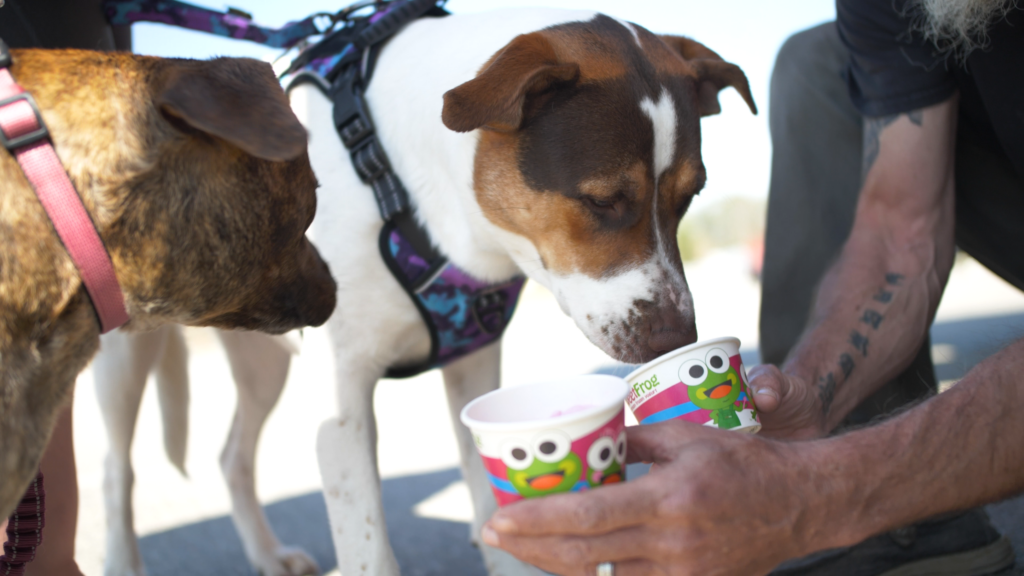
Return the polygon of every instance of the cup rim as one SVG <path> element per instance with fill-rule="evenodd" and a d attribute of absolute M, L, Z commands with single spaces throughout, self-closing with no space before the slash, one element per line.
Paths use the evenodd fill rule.
<path fill-rule="evenodd" d="M 585 374 L 567 378 L 519 385 L 506 388 L 500 388 L 479 396 L 464 406 L 460 413 L 460 421 L 471 430 L 489 433 L 497 433 L 514 432 L 536 428 L 552 428 L 564 425 L 575 421 L 588 419 L 619 406 L 624 409 L 624 403 L 630 389 L 629 383 L 620 377 L 604 374 Z M 621 398 L 614 402 L 604 403 L 587 409 L 557 417 L 535 420 L 526 420 L 510 422 L 489 422 L 476 419 L 469 416 L 469 411 L 476 405 L 489 399 L 493 396 L 515 390 L 546 387 L 570 381 L 583 379 L 594 379 L 620 382 L 622 386 Z"/>
<path fill-rule="evenodd" d="M 657 358 L 639 367 L 627 375 L 625 379 L 628 384 L 637 376 L 641 373 L 651 369 L 680 355 L 688 353 L 696 349 L 702 348 L 710 345 L 732 341 L 736 343 L 737 350 L 741 344 L 740 338 L 729 336 L 724 336 L 695 342 L 689 345 L 679 348 Z"/>

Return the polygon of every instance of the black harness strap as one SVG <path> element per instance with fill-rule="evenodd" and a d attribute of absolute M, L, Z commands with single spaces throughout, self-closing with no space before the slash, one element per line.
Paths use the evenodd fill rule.
<path fill-rule="evenodd" d="M 350 154 L 352 163 L 361 180 L 372 188 L 382 219 L 395 225 L 410 242 L 416 251 L 430 263 L 432 269 L 438 269 L 446 264 L 447 260 L 433 245 L 428 234 L 413 216 L 408 194 L 392 167 L 376 135 L 374 125 L 363 96 L 376 63 L 376 57 L 384 41 L 394 35 L 401 27 L 415 19 L 430 13 L 443 15 L 448 13 L 437 6 L 437 0 L 410 0 L 391 10 L 378 20 L 356 33 L 350 42 L 358 49 L 354 54 L 367 56 L 343 58 L 327 77 L 333 82 L 329 94 L 334 104 L 333 120 L 341 141 Z"/>

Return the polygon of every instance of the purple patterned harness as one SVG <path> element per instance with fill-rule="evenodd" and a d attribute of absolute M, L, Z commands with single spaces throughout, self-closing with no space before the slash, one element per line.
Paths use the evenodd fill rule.
<path fill-rule="evenodd" d="M 363 95 L 369 82 L 381 45 L 409 22 L 423 16 L 439 17 L 448 14 L 440 6 L 446 0 L 364 0 L 333 14 L 317 14 L 277 29 L 256 26 L 247 13 L 234 9 L 221 13 L 173 0 L 105 0 L 104 7 L 111 24 L 129 24 L 140 21 L 158 22 L 282 48 L 292 47 L 314 35 L 325 35 L 321 41 L 303 49 L 283 76 L 293 75 L 287 90 L 301 83 L 312 83 L 334 102 L 334 124 L 360 179 L 372 188 L 384 223 L 379 239 L 379 249 L 387 267 L 415 304 L 431 336 L 431 349 L 427 360 L 414 365 L 390 367 L 385 376 L 399 378 L 412 376 L 433 368 L 444 366 L 499 339 L 512 317 L 526 277 L 519 276 L 498 284 L 484 283 L 461 270 L 435 249 L 426 230 L 416 221 L 407 194 L 378 141 Z M 320 18 L 330 19 L 330 25 L 321 30 L 315 21 Z M 363 17 L 354 16 L 360 10 L 373 6 L 373 13 Z"/>

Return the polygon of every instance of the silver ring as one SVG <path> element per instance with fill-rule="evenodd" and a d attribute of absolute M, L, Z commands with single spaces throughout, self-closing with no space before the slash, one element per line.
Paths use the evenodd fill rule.
<path fill-rule="evenodd" d="M 614 576 L 614 564 L 610 562 L 603 562 L 597 565 L 596 576 Z"/>

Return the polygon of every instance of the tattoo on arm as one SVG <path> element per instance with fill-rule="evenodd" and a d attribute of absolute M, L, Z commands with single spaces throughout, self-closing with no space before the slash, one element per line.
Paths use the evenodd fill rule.
<path fill-rule="evenodd" d="M 823 414 L 827 417 L 831 409 L 837 388 L 844 383 L 849 380 L 856 367 L 855 355 L 848 352 L 844 352 L 839 355 L 838 362 L 838 370 L 833 370 L 818 379 L 818 396 L 821 401 Z M 858 323 L 870 329 L 862 331 L 857 329 L 851 330 L 847 344 L 862 358 L 868 358 L 869 333 L 878 330 L 884 319 L 883 313 L 873 308 L 864 308 Z M 878 304 L 887 305 L 891 303 L 895 292 L 902 284 L 904 278 L 902 274 L 889 272 L 884 277 L 885 285 L 879 289 L 871 298 L 876 308 Z"/>
<path fill-rule="evenodd" d="M 863 129 L 863 147 L 862 182 L 872 167 L 879 153 L 880 147 L 880 136 L 883 130 L 904 115 L 915 125 L 919 127 L 923 125 L 923 110 L 915 110 L 910 112 L 879 117 L 865 117 Z"/>

